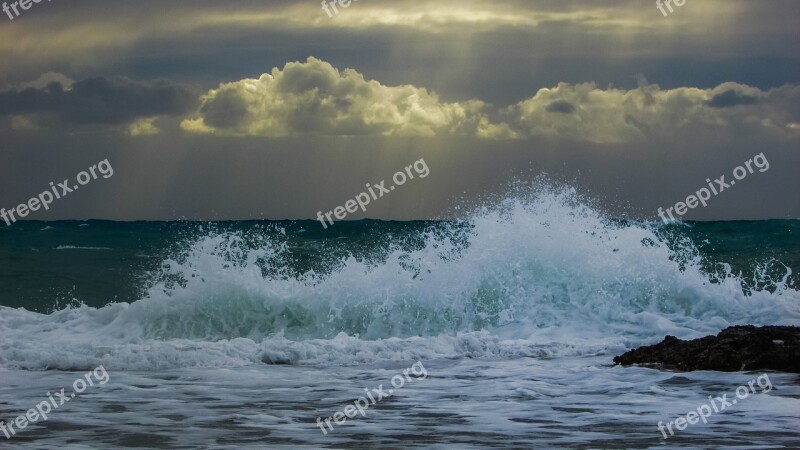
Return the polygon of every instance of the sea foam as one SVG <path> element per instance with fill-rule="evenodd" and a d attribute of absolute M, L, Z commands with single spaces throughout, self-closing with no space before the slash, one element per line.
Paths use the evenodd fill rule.
<path fill-rule="evenodd" d="M 410 246 L 408 236 L 387 236 L 386 250 L 369 258 L 352 256 L 328 262 L 325 270 L 291 274 L 285 264 L 295 251 L 276 233 L 254 242 L 242 233 L 209 233 L 192 241 L 183 253 L 165 261 L 143 298 L 130 304 L 118 302 L 99 309 L 83 306 L 64 309 L 48 315 L 0 307 L 0 366 L 30 369 L 86 369 L 102 364 L 110 370 L 234 366 L 253 364 L 348 364 L 371 361 L 473 357 L 547 357 L 604 353 L 659 340 L 667 333 L 686 338 L 715 333 L 732 324 L 800 324 L 800 295 L 782 279 L 754 292 L 728 270 L 710 275 L 702 270 L 700 253 L 690 243 L 672 237 L 664 225 L 612 221 L 580 199 L 571 188 L 511 196 L 492 207 L 482 208 L 465 221 L 432 226 L 413 239 L 418 243 Z"/>

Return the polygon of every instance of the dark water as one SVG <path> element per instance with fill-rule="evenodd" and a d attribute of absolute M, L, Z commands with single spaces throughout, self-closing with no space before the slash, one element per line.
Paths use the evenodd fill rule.
<path fill-rule="evenodd" d="M 386 222 L 366 220 L 357 222 L 341 222 L 325 231 L 317 221 L 235 222 L 119 222 L 97 221 L 18 222 L 12 227 L 0 227 L 0 305 L 40 312 L 48 312 L 79 302 L 96 308 L 112 302 L 132 302 L 143 297 L 145 288 L 151 285 L 163 261 L 182 254 L 194 241 L 212 233 L 238 233 L 251 237 L 250 246 L 258 246 L 261 238 L 284 242 L 292 252 L 284 259 L 285 267 L 298 274 L 311 270 L 327 271 L 331 264 L 349 255 L 365 258 L 383 255 L 397 242 L 410 249 L 421 247 L 424 243 L 421 237 L 424 231 L 452 229 L 451 224 L 436 222 Z M 793 271 L 787 282 L 795 288 L 800 271 L 800 220 L 770 220 L 753 222 L 702 222 L 679 226 L 662 227 L 660 233 L 670 245 L 678 246 L 687 238 L 702 256 L 702 268 L 711 273 L 726 263 L 753 288 L 766 287 L 765 275 L 780 279 L 785 272 L 784 265 Z M 466 245 L 467 225 L 460 225 L 462 244 Z"/>
<path fill-rule="evenodd" d="M 511 199 L 464 222 L 342 222 L 326 230 L 317 222 L 130 223 L 90 222 L 26 222 L 0 229 L 0 420 L 11 421 L 47 397 L 46 392 L 74 386 L 74 380 L 102 365 L 109 375 L 107 384 L 95 386 L 7 441 L 0 435 L 0 447 L 23 448 L 495 448 L 799 448 L 800 390 L 796 374 L 769 374 L 774 389 L 755 394 L 731 408 L 664 440 L 656 424 L 671 421 L 707 402 L 708 395 L 729 395 L 761 374 L 700 372 L 677 374 L 644 368 L 612 367 L 612 357 L 632 347 L 659 341 L 667 334 L 689 339 L 710 334 L 733 324 L 800 324 L 800 295 L 797 289 L 800 249 L 800 221 L 725 222 L 667 226 L 610 220 L 567 195 L 555 194 L 526 200 Z M 384 386 L 417 361 L 427 367 L 427 378 L 414 381 L 326 435 L 315 420 L 332 416 L 369 390 Z"/>

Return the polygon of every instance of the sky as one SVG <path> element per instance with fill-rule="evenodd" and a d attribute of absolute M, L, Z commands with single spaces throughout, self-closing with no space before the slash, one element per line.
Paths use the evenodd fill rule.
<path fill-rule="evenodd" d="M 167 220 L 313 219 L 361 193 L 422 158 L 430 175 L 412 180 L 347 219 L 375 218 L 389 220 L 456 218 L 464 208 L 506 191 L 515 183 L 545 179 L 558 186 L 570 186 L 614 216 L 651 220 L 658 218 L 658 209 L 672 206 L 724 176 L 729 184 L 737 167 L 751 161 L 764 163 L 681 218 L 688 220 L 800 218 L 800 0 L 692 0 L 658 8 L 655 1 L 605 0 L 360 0 L 325 10 L 318 0 L 138 0 L 45 0 L 0 15 L 0 207 L 11 209 L 106 159 L 114 176 L 101 177 L 26 217 L 30 220 L 82 219 Z"/>

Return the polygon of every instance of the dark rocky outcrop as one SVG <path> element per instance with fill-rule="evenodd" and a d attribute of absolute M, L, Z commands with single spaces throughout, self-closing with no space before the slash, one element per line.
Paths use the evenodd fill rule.
<path fill-rule="evenodd" d="M 721 331 L 717 336 L 708 336 L 698 339 L 686 341 L 667 335 L 662 343 L 638 348 L 614 358 L 616 364 L 625 366 L 635 364 L 651 366 L 661 369 L 683 371 L 708 370 L 729 372 L 740 371 L 772 370 L 785 372 L 800 373 L 800 328 L 792 326 L 734 326 Z"/>

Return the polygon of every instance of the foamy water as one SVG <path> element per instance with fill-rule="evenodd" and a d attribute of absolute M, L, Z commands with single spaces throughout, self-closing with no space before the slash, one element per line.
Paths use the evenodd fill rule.
<path fill-rule="evenodd" d="M 25 429 L 8 443 L 17 448 L 310 448 L 451 448 L 468 449 L 507 448 L 799 448 L 797 424 L 800 419 L 800 389 L 796 375 L 770 373 L 773 391 L 755 394 L 723 411 L 664 440 L 657 427 L 659 421 L 670 422 L 707 402 L 709 395 L 734 397 L 735 388 L 753 379 L 757 374 L 700 372 L 677 374 L 641 368 L 609 367 L 607 356 L 546 359 L 530 358 L 424 360 L 428 378 L 405 385 L 401 390 L 324 435 L 316 423 L 316 418 L 326 419 L 364 395 L 364 389 L 388 388 L 391 378 L 409 365 L 399 362 L 339 366 L 275 366 L 253 365 L 236 368 L 204 369 L 176 369 L 153 371 L 109 371 L 110 379 L 106 385 L 89 391 L 52 413 L 49 421 Z M 68 386 L 81 374 L 56 371 L 36 373 L 0 370 L 2 410 L 6 416 L 31 408 L 48 390 Z"/>
<path fill-rule="evenodd" d="M 0 365 L 34 370 L 90 368 L 102 363 L 111 370 L 140 370 L 191 367 L 230 367 L 267 362 L 302 364 L 343 364 L 415 358 L 490 357 L 580 355 L 655 341 L 667 334 L 688 338 L 714 333 L 731 324 L 800 324 L 800 294 L 779 281 L 772 292 L 764 289 L 745 296 L 741 279 L 726 273 L 712 277 L 700 270 L 698 253 L 687 244 L 673 252 L 650 225 L 616 225 L 580 202 L 568 191 L 546 195 L 530 201 L 509 200 L 493 210 L 481 212 L 459 231 L 427 233 L 422 248 L 407 250 L 398 242 L 378 260 L 348 259 L 332 262 L 327 273 L 308 272 L 298 277 L 288 276 L 279 264 L 292 251 L 274 240 L 264 240 L 260 248 L 245 248 L 244 237 L 232 233 L 199 238 L 180 258 L 165 261 L 159 279 L 144 298 L 131 304 L 119 303 L 100 308 L 81 306 L 45 315 L 2 308 Z"/>
<path fill-rule="evenodd" d="M 634 346 L 660 341 L 667 333 L 688 339 L 714 333 L 732 324 L 800 324 L 800 294 L 787 284 L 791 269 L 783 276 L 745 281 L 723 265 L 713 275 L 702 271 L 699 250 L 656 225 L 620 223 L 606 219 L 567 189 L 509 200 L 477 213 L 467 222 L 429 229 L 418 236 L 388 236 L 385 251 L 324 261 L 320 268 L 293 275 L 287 268 L 296 251 L 277 234 L 256 239 L 241 233 L 209 233 L 193 240 L 182 253 L 164 261 L 142 300 L 97 308 L 81 306 L 44 314 L 0 306 L 1 417 L 12 417 L 37 403 L 46 391 L 72 382 L 75 370 L 88 370 L 102 363 L 111 375 L 111 383 L 79 399 L 44 425 L 26 431 L 24 438 L 41 445 L 67 441 L 103 443 L 102 448 L 125 447 L 137 441 L 140 447 L 175 448 L 304 445 L 311 449 L 326 445 L 361 448 L 412 443 L 432 448 L 458 443 L 461 448 L 583 445 L 639 448 L 660 445 L 655 424 L 697 407 L 710 393 L 734 390 L 750 374 L 669 374 L 646 369 L 610 367 L 612 356 Z M 708 425 L 694 427 L 681 438 L 693 445 L 736 446 L 737 439 L 785 445 L 798 442 L 790 426 L 800 415 L 796 376 L 774 374 L 775 389 Z M 417 359 L 430 364 L 431 377 L 332 436 L 323 437 L 313 422 L 319 415 L 329 415 Z"/>

